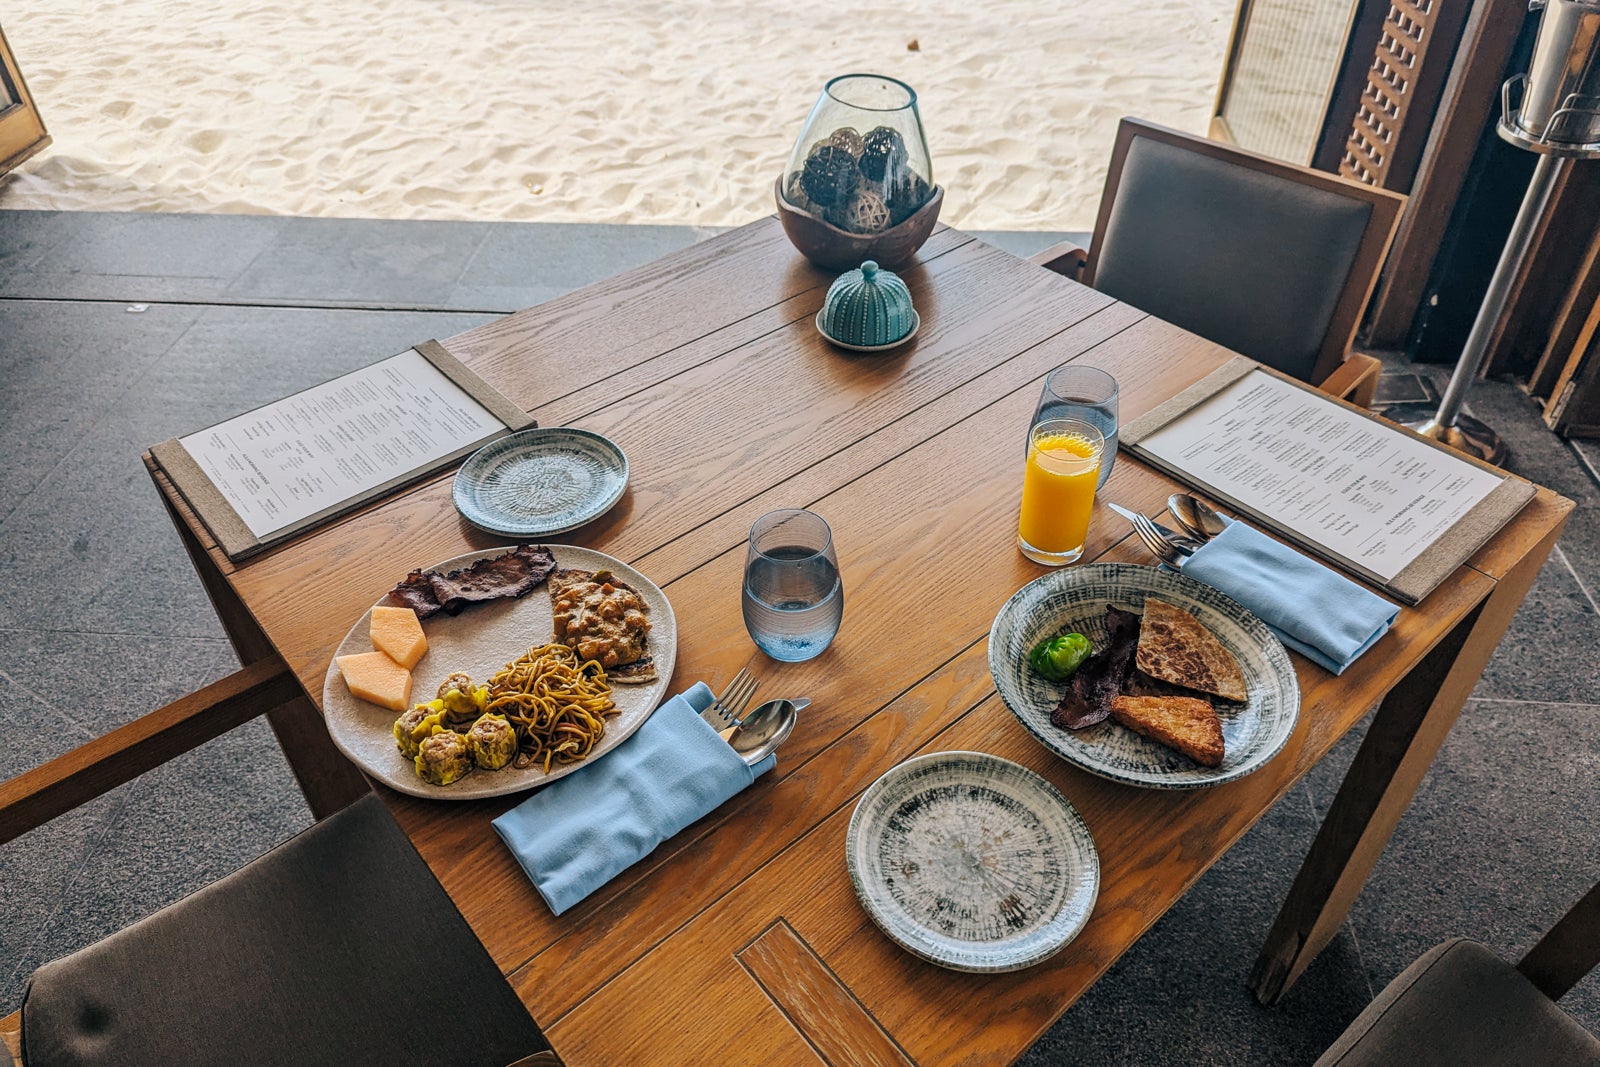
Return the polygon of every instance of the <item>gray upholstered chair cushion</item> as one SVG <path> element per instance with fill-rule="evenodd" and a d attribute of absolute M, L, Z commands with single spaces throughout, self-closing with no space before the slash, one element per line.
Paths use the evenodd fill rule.
<path fill-rule="evenodd" d="M 1316 1067 L 1374 1067 L 1448 1065 L 1452 1067 L 1526 1067 L 1592 1067 L 1600 1063 L 1600 1042 L 1564 1012 L 1511 965 L 1477 942 L 1459 938 L 1435 947 L 1395 978 L 1318 1061 Z"/>
<path fill-rule="evenodd" d="M 1131 141 L 1098 249 L 1093 284 L 1097 290 L 1293 376 L 1308 381 L 1372 211 L 1369 204 L 1142 136 Z"/>
<path fill-rule="evenodd" d="M 534 1022 L 377 796 L 368 796 L 209 887 L 84 950 L 40 968 L 29 981 L 22 1012 L 23 1059 L 27 1067 L 88 1067 L 96 1065 L 347 1067 L 402 1064 L 501 1067 L 548 1046 Z"/>

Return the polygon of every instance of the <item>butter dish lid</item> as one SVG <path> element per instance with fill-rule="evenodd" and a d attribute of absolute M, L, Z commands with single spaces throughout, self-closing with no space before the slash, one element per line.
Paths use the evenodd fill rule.
<path fill-rule="evenodd" d="M 866 260 L 859 268 L 845 272 L 831 284 L 817 318 L 817 328 L 831 342 L 852 350 L 875 351 L 898 345 L 911 338 L 920 324 L 909 290 L 904 281 L 892 272 L 880 268 L 875 261 Z"/>

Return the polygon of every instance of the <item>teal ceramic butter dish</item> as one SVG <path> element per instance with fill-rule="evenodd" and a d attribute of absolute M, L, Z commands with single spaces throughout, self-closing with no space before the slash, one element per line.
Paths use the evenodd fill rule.
<path fill-rule="evenodd" d="M 817 328 L 831 343 L 855 351 L 883 351 L 908 341 L 917 331 L 920 321 L 906 284 L 894 273 L 879 268 L 876 262 L 868 259 L 859 268 L 840 275 L 831 285 L 816 319 Z"/>

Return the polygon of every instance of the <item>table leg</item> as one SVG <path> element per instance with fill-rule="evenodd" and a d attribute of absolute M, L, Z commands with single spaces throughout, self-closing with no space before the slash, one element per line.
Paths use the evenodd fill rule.
<path fill-rule="evenodd" d="M 1382 852 L 1416 790 L 1559 535 L 1559 524 L 1499 580 L 1487 598 L 1452 630 L 1383 700 L 1277 917 L 1251 974 L 1250 985 L 1261 1004 L 1275 1004 L 1336 933 Z"/>
<path fill-rule="evenodd" d="M 318 707 L 303 693 L 267 711 L 266 717 L 315 819 L 320 819 L 340 809 L 371 790 L 367 780 L 332 743 Z M 241 661 L 246 666 L 279 655 L 186 522 L 163 493 L 162 501 L 222 624 Z"/>

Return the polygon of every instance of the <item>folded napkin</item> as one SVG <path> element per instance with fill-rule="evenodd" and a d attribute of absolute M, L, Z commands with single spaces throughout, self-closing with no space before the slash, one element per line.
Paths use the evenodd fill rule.
<path fill-rule="evenodd" d="M 699 715 L 714 701 L 713 693 L 701 682 L 660 706 L 629 738 L 585 768 L 553 782 L 492 823 L 554 913 L 560 915 L 689 824 L 715 809 L 776 764 L 772 755 L 752 769 Z"/>
<path fill-rule="evenodd" d="M 1219 590 L 1246 607 L 1271 627 L 1287 647 L 1293 648 L 1337 675 L 1385 634 L 1399 613 L 1396 606 L 1310 558 L 1239 521 L 1230 521 L 1228 527 L 1183 561 L 1180 572 Z"/>

